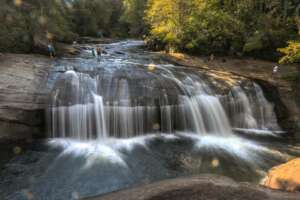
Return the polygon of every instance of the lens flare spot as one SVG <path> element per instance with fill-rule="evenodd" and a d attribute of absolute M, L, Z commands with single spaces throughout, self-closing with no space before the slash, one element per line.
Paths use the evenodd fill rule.
<path fill-rule="evenodd" d="M 22 148 L 18 146 L 14 147 L 13 150 L 14 154 L 18 155 L 22 153 Z"/>
<path fill-rule="evenodd" d="M 215 158 L 211 161 L 211 165 L 214 169 L 215 168 L 219 167 L 220 163 L 218 159 L 216 158 Z"/>
<path fill-rule="evenodd" d="M 14 0 L 14 4 L 17 6 L 21 6 L 22 4 L 22 0 Z"/>
<path fill-rule="evenodd" d="M 156 69 L 156 65 L 154 64 L 149 64 L 148 67 L 149 72 L 150 71 L 154 71 Z"/>
<path fill-rule="evenodd" d="M 38 23 L 41 25 L 45 25 L 47 22 L 47 21 L 46 17 L 42 16 L 41 15 L 38 19 Z"/>
<path fill-rule="evenodd" d="M 46 38 L 51 41 L 52 39 L 53 41 L 54 35 L 52 33 L 48 32 L 46 34 Z"/>

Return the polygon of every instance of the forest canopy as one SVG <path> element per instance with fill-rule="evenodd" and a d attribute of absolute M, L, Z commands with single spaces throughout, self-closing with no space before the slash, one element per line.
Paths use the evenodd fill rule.
<path fill-rule="evenodd" d="M 47 1 L 35 0 L 0 0 L 1 5 L 0 10 L 0 52 L 31 52 L 37 43 L 42 40 L 53 40 L 63 42 L 71 42 L 80 36 L 105 37 L 136 37 L 140 35 L 144 28 L 142 12 L 138 10 L 140 7 L 136 7 L 132 10 L 133 1 L 121 0 L 51 0 Z"/>
<path fill-rule="evenodd" d="M 259 56 L 268 58 L 277 56 L 276 48 L 286 46 L 286 41 L 298 38 L 297 32 L 298 32 L 296 20 L 299 13 L 299 2 L 291 0 L 193 0 L 149 0 L 145 19 L 150 27 L 149 42 L 171 50 L 182 50 L 194 53 L 209 54 L 213 53 L 235 55 L 235 54 Z"/>
<path fill-rule="evenodd" d="M 146 39 L 149 46 L 155 49 L 174 51 L 183 51 L 198 54 L 244 55 L 270 59 L 274 59 L 283 54 L 290 56 L 281 61 L 296 62 L 300 59 L 291 57 L 299 56 L 294 49 L 299 49 L 298 18 L 300 10 L 300 0 L 51 0 L 47 1 L 35 0 L 1 0 L 0 13 L 0 36 L 0 51 L 21 52 L 31 52 L 38 40 L 53 39 L 64 42 L 70 42 L 81 36 L 106 37 L 137 37 Z"/>

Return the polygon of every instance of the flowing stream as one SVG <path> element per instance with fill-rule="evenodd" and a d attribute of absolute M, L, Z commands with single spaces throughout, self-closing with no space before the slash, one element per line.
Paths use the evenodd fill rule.
<path fill-rule="evenodd" d="M 109 54 L 103 57 L 100 62 L 92 58 L 78 68 L 72 65 L 62 74 L 57 79 L 52 92 L 48 111 L 49 127 L 50 136 L 56 138 L 71 138 L 83 140 L 94 139 L 101 140 L 112 137 L 119 138 L 129 138 L 157 133 L 191 132 L 200 136 L 211 135 L 227 137 L 232 137 L 232 129 L 242 129 L 263 130 L 267 132 L 280 131 L 272 104 L 267 101 L 259 85 L 253 83 L 244 90 L 241 85 L 236 85 L 226 94 L 220 95 L 213 90 L 209 81 L 198 71 L 161 62 L 155 62 L 155 58 L 147 58 L 147 52 L 133 54 L 129 50 L 142 44 L 136 41 L 113 44 L 108 48 L 108 52 L 115 51 L 124 53 L 115 57 Z"/>
<path fill-rule="evenodd" d="M 157 54 L 144 50 L 143 42 L 130 40 L 101 46 L 108 52 L 99 59 L 93 57 L 91 51 L 96 45 L 83 45 L 81 56 L 57 60 L 50 76 L 48 85 L 51 90 L 47 112 L 47 128 L 50 140 L 46 143 L 29 152 L 8 165 L 28 166 L 22 172 L 23 183 L 11 186 L 18 188 L 13 192 L 2 191 L 7 199 L 27 199 L 33 195 L 37 199 L 74 199 L 107 193 L 141 184 L 169 178 L 206 173 L 213 173 L 228 176 L 238 181 L 247 181 L 257 183 L 271 167 L 288 159 L 295 155 L 299 149 L 295 149 L 291 144 L 280 138 L 285 133 L 278 124 L 273 104 L 268 101 L 259 85 L 248 80 L 238 81 L 234 84 L 220 89 L 223 80 L 208 75 L 200 70 L 174 65 L 165 61 Z M 34 162 L 28 162 L 25 156 L 37 158 Z M 12 184 L 19 178 L 7 178 Z"/>

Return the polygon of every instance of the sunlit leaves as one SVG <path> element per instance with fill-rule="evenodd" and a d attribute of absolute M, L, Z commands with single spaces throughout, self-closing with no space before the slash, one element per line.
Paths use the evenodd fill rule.
<path fill-rule="evenodd" d="M 193 0 L 189 1 L 179 0 L 172 1 L 150 0 L 148 4 L 148 9 L 146 13 L 146 21 L 150 24 L 152 37 L 158 38 L 168 44 L 169 47 L 176 47 L 180 49 L 187 49 L 193 51 L 197 50 L 201 46 L 206 46 L 211 43 L 211 50 L 224 48 L 227 44 L 228 40 L 234 40 L 234 37 L 240 33 L 241 27 L 239 21 L 234 19 L 220 8 L 216 7 L 217 1 L 215 0 L 206 1 L 202 0 Z"/>
<path fill-rule="evenodd" d="M 278 51 L 285 55 L 280 59 L 279 63 L 283 64 L 288 63 L 299 63 L 300 61 L 300 42 L 298 41 L 289 41 L 288 44 L 289 45 L 285 48 L 279 48 Z"/>
<path fill-rule="evenodd" d="M 286 9 L 293 11 L 296 10 L 296 5 L 292 5 L 291 1 L 288 1 L 289 8 L 279 0 L 272 1 L 268 0 L 255 1 L 251 0 L 191 0 L 187 1 L 181 0 L 149 0 L 145 18 L 150 27 L 150 42 L 154 41 L 167 49 L 171 47 L 180 50 L 186 50 L 204 54 L 217 53 L 226 54 L 255 53 L 262 55 L 259 51 L 268 51 L 272 53 L 276 52 L 276 48 L 280 46 L 295 34 L 292 17 L 288 17 L 290 13 L 286 14 Z"/>

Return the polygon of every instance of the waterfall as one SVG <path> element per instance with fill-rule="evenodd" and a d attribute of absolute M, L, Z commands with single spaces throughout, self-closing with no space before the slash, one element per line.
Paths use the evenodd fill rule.
<path fill-rule="evenodd" d="M 210 82 L 202 78 L 201 74 L 172 69 L 172 67 L 160 65 L 155 72 L 149 72 L 145 67 L 132 67 L 108 69 L 104 68 L 102 72 L 83 73 L 72 71 L 68 71 L 61 75 L 54 86 L 49 104 L 48 115 L 49 130 L 51 137 L 68 137 L 86 140 L 91 139 L 112 137 L 117 138 L 129 138 L 146 134 L 186 132 L 202 135 L 210 135 L 229 136 L 233 134 L 233 130 L 248 130 L 279 131 L 273 106 L 265 97 L 259 85 L 253 83 L 246 87 L 239 85 L 232 87 L 228 95 L 220 95 L 210 87 Z"/>
<path fill-rule="evenodd" d="M 105 116 L 103 100 L 104 99 L 100 96 L 95 94 L 93 95 L 94 99 L 94 106 L 95 118 L 96 128 L 97 138 L 106 137 L 107 137 L 106 121 Z"/>
<path fill-rule="evenodd" d="M 184 97 L 184 107 L 185 117 L 190 125 L 191 131 L 200 134 L 206 134 L 229 135 L 232 133 L 229 122 L 227 118 L 226 114 L 218 98 L 214 96 L 206 95 L 198 95 L 190 98 L 188 97 Z M 185 128 L 188 129 L 188 127 Z"/>
<path fill-rule="evenodd" d="M 252 129 L 261 130 L 280 131 L 280 127 L 278 125 L 276 115 L 274 111 L 274 105 L 266 99 L 260 86 L 253 82 L 252 91 L 247 95 L 245 91 L 241 86 L 237 86 L 233 87 L 225 101 L 226 108 L 227 107 L 230 118 L 231 123 L 234 129 Z"/>

